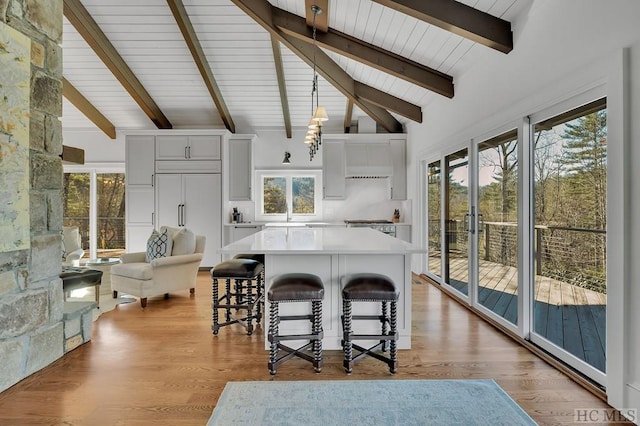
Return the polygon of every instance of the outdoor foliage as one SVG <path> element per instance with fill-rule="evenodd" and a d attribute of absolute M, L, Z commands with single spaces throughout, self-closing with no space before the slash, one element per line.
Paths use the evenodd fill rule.
<path fill-rule="evenodd" d="M 311 214 L 315 213 L 314 202 L 315 179 L 312 177 L 293 177 L 292 180 L 293 199 L 292 201 L 294 214 Z"/>
<path fill-rule="evenodd" d="M 287 177 L 263 177 L 263 204 L 264 214 L 284 214 L 287 210 Z M 292 199 L 292 212 L 295 214 L 315 214 L 315 209 L 314 201 L 315 197 L 315 178 L 311 177 L 294 177 L 290 179 Z"/>
<path fill-rule="evenodd" d="M 286 213 L 286 179 L 283 177 L 265 177 L 263 181 L 263 197 L 264 199 L 263 204 L 264 214 L 281 214 Z"/>
<path fill-rule="evenodd" d="M 534 128 L 534 157 L 533 158 L 536 255 L 536 270 L 538 274 L 606 293 L 606 226 L 607 118 L 606 108 L 549 128 Z M 480 226 L 480 254 L 483 259 L 517 267 L 517 176 L 518 170 L 517 139 L 481 144 L 479 155 L 480 183 L 478 193 L 478 209 L 484 221 Z M 464 173 L 456 169 L 457 153 L 451 156 L 448 180 L 448 235 L 455 235 L 457 245 L 466 257 L 468 242 L 467 233 L 462 231 L 461 220 L 468 211 L 468 177 L 460 178 Z M 438 174 L 437 179 L 429 176 L 428 188 L 429 204 L 429 243 L 439 249 L 440 181 Z M 491 170 L 490 179 L 482 173 Z"/>
<path fill-rule="evenodd" d="M 98 221 L 97 225 L 98 237 L 97 245 L 99 250 L 123 249 L 125 245 L 125 175 L 120 173 L 97 175 L 97 207 Z M 81 234 L 83 248 L 88 249 L 89 245 L 90 208 L 90 173 L 65 173 L 64 178 L 63 196 L 64 226 L 78 226 Z"/>

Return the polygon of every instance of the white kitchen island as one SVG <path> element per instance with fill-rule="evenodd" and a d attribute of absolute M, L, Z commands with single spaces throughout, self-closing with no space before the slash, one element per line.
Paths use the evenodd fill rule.
<path fill-rule="evenodd" d="M 351 273 L 370 272 L 384 274 L 391 278 L 399 288 L 401 293 L 398 308 L 398 349 L 409 349 L 411 345 L 411 255 L 425 250 L 375 230 L 364 228 L 332 228 L 283 227 L 266 229 L 232 243 L 222 248 L 221 254 L 260 253 L 265 255 L 266 292 L 273 277 L 284 273 L 299 272 L 315 274 L 323 280 L 325 288 L 325 298 L 323 302 L 323 326 L 324 332 L 323 349 L 340 349 L 341 331 L 340 317 L 342 305 L 340 279 L 343 275 Z M 279 310 L 283 315 L 306 313 L 311 308 L 301 303 L 282 303 Z M 281 332 L 306 333 L 310 328 L 309 322 L 297 321 L 281 324 Z M 353 303 L 353 314 L 378 314 L 379 304 L 366 303 Z M 380 332 L 370 321 L 354 324 L 359 333 Z M 265 301 L 265 334 L 268 327 L 268 301 Z M 269 346 L 265 335 L 265 349 Z"/>

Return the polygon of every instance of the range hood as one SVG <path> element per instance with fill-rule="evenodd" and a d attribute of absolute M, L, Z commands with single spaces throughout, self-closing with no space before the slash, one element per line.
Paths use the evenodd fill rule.
<path fill-rule="evenodd" d="M 362 178 L 387 178 L 393 174 L 393 169 L 391 159 L 390 145 L 387 143 L 345 143 L 346 165 L 346 170 L 345 177 L 353 179 Z"/>

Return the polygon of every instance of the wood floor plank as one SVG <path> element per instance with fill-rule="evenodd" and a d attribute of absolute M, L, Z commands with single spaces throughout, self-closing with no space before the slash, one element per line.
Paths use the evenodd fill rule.
<path fill-rule="evenodd" d="M 380 379 L 492 378 L 540 424 L 570 424 L 576 408 L 609 408 L 607 404 L 479 318 L 432 285 L 413 277 L 413 327 L 412 350 L 399 350 L 399 370 L 393 377 L 384 365 L 369 357 L 356 364 L 351 375 L 344 374 L 341 351 L 325 351 L 325 364 L 321 373 L 316 375 L 309 363 L 296 359 L 283 363 L 275 377 L 269 375 L 262 327 L 249 337 L 241 327 L 224 327 L 216 337 L 211 334 L 211 286 L 208 272 L 201 272 L 198 276 L 196 295 L 190 296 L 187 291 L 173 294 L 166 300 L 162 297 L 150 298 L 144 311 L 138 303 L 120 305 L 113 311 L 103 314 L 95 323 L 92 341 L 79 347 L 56 362 L 0 394 L 0 424 L 15 425 L 65 424 L 74 425 L 202 425 L 206 423 L 227 381 L 342 380 Z"/>

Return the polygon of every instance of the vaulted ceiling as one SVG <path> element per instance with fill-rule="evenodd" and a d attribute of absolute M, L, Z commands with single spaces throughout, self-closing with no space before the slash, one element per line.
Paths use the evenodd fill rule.
<path fill-rule="evenodd" d="M 456 81 L 467 71 L 482 62 L 506 55 L 514 48 L 510 23 L 530 0 L 247 0 L 64 0 L 63 71 L 63 129 L 89 129 L 98 127 L 113 139 L 117 130 L 225 127 L 236 133 L 252 133 L 265 128 L 283 128 L 289 136 L 292 129 L 306 127 L 312 113 L 311 93 L 314 62 L 319 76 L 319 103 L 326 107 L 330 120 L 324 124 L 329 131 L 347 131 L 358 117 L 367 115 L 374 119 L 382 131 L 401 132 L 408 121 L 421 122 L 434 98 L 454 98 Z M 313 44 L 311 3 L 322 6 L 323 14 L 316 16 L 316 40 Z"/>

